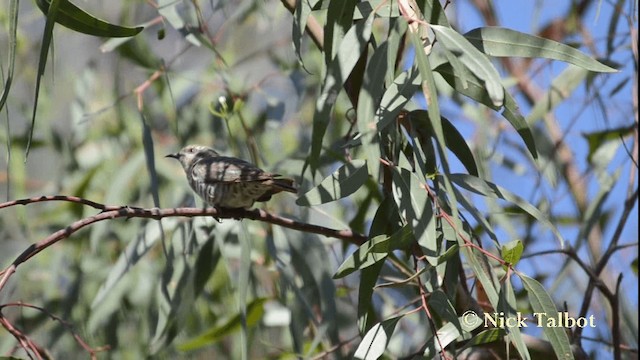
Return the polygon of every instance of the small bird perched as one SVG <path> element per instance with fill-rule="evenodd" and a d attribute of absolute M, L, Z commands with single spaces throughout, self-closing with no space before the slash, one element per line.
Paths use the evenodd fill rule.
<path fill-rule="evenodd" d="M 214 150 L 208 147 L 199 145 L 188 145 L 175 154 L 170 154 L 165 157 L 176 158 L 181 164 L 186 174 L 190 187 L 208 204 L 216 207 L 229 208 L 249 208 L 257 201 L 268 201 L 272 195 L 283 191 L 297 193 L 293 179 L 287 178 L 277 174 L 269 173 L 246 161 L 232 157 L 221 156 Z"/>

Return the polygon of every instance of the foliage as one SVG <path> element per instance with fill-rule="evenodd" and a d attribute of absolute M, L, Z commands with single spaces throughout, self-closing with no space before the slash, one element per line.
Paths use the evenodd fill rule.
<path fill-rule="evenodd" d="M 0 205 L 0 262 L 0 323 L 7 336 L 0 337 L 0 354 L 37 358 L 35 343 L 60 358 L 76 357 L 80 350 L 97 357 L 336 358 L 464 358 L 468 356 L 571 359 L 612 354 L 614 358 L 632 357 L 637 350 L 637 246 L 637 208 L 637 33 L 636 3 L 583 1 L 563 12 L 557 9 L 536 35 L 499 25 L 491 2 L 443 3 L 430 0 L 332 0 L 216 2 L 177 1 L 102 3 L 83 10 L 65 0 L 36 0 L 34 8 L 11 1 L 0 13 L 6 32 L 1 33 L 3 84 L 0 106 L 7 126 L 0 133 L 6 151 L 3 181 L 6 200 L 61 193 L 60 202 L 34 199 Z M 301 222 L 307 231 L 289 230 L 258 217 L 217 221 L 210 217 L 149 216 L 145 218 L 107 219 L 106 211 L 157 211 L 149 208 L 198 207 L 178 166 L 161 157 L 188 143 L 208 144 L 275 172 L 298 177 L 300 196 L 277 195 L 264 209 Z M 566 314 L 572 318 L 596 319 L 593 327 L 550 326 L 547 318 Z M 482 26 L 465 32 L 465 20 L 452 12 L 463 8 L 481 17 Z M 340 240 L 317 235 L 312 224 L 351 231 Z M 588 29 L 594 12 L 609 26 L 600 34 Z M 529 317 L 529 327 L 489 322 Z M 39 253 L 15 263 L 17 254 L 35 247 Z M 43 249 L 32 243 L 60 235 Z M 571 134 L 584 128 L 583 139 Z"/>

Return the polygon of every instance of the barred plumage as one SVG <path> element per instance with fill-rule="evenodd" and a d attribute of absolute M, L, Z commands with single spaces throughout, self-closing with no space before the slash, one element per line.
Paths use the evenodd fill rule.
<path fill-rule="evenodd" d="M 208 205 L 230 208 L 249 208 L 257 201 L 268 201 L 272 195 L 283 191 L 297 193 L 293 179 L 282 177 L 281 175 L 268 173 L 250 163 L 240 159 L 232 157 L 221 156 L 213 149 L 198 145 L 188 145 L 176 154 L 171 154 L 167 156 L 178 160 L 184 169 L 191 187 Z"/>

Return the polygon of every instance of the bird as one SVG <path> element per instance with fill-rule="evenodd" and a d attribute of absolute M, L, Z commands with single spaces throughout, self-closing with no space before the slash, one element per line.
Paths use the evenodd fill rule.
<path fill-rule="evenodd" d="M 256 202 L 262 202 L 270 200 L 273 195 L 280 192 L 298 193 L 293 179 L 264 171 L 255 165 L 239 158 L 223 156 L 210 147 L 199 145 L 187 145 L 177 153 L 165 155 L 166 157 L 177 159 L 185 171 L 189 185 L 206 203 L 212 206 L 222 208 L 249 208 Z"/>

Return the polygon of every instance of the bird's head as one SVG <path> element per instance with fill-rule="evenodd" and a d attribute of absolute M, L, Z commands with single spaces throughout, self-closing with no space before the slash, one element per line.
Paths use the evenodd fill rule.
<path fill-rule="evenodd" d="M 202 158 L 215 157 L 220 155 L 216 151 L 211 148 L 205 146 L 199 145 L 188 145 L 183 148 L 177 153 L 171 154 L 166 155 L 166 157 L 177 159 L 181 164 L 185 170 L 195 161 Z"/>

